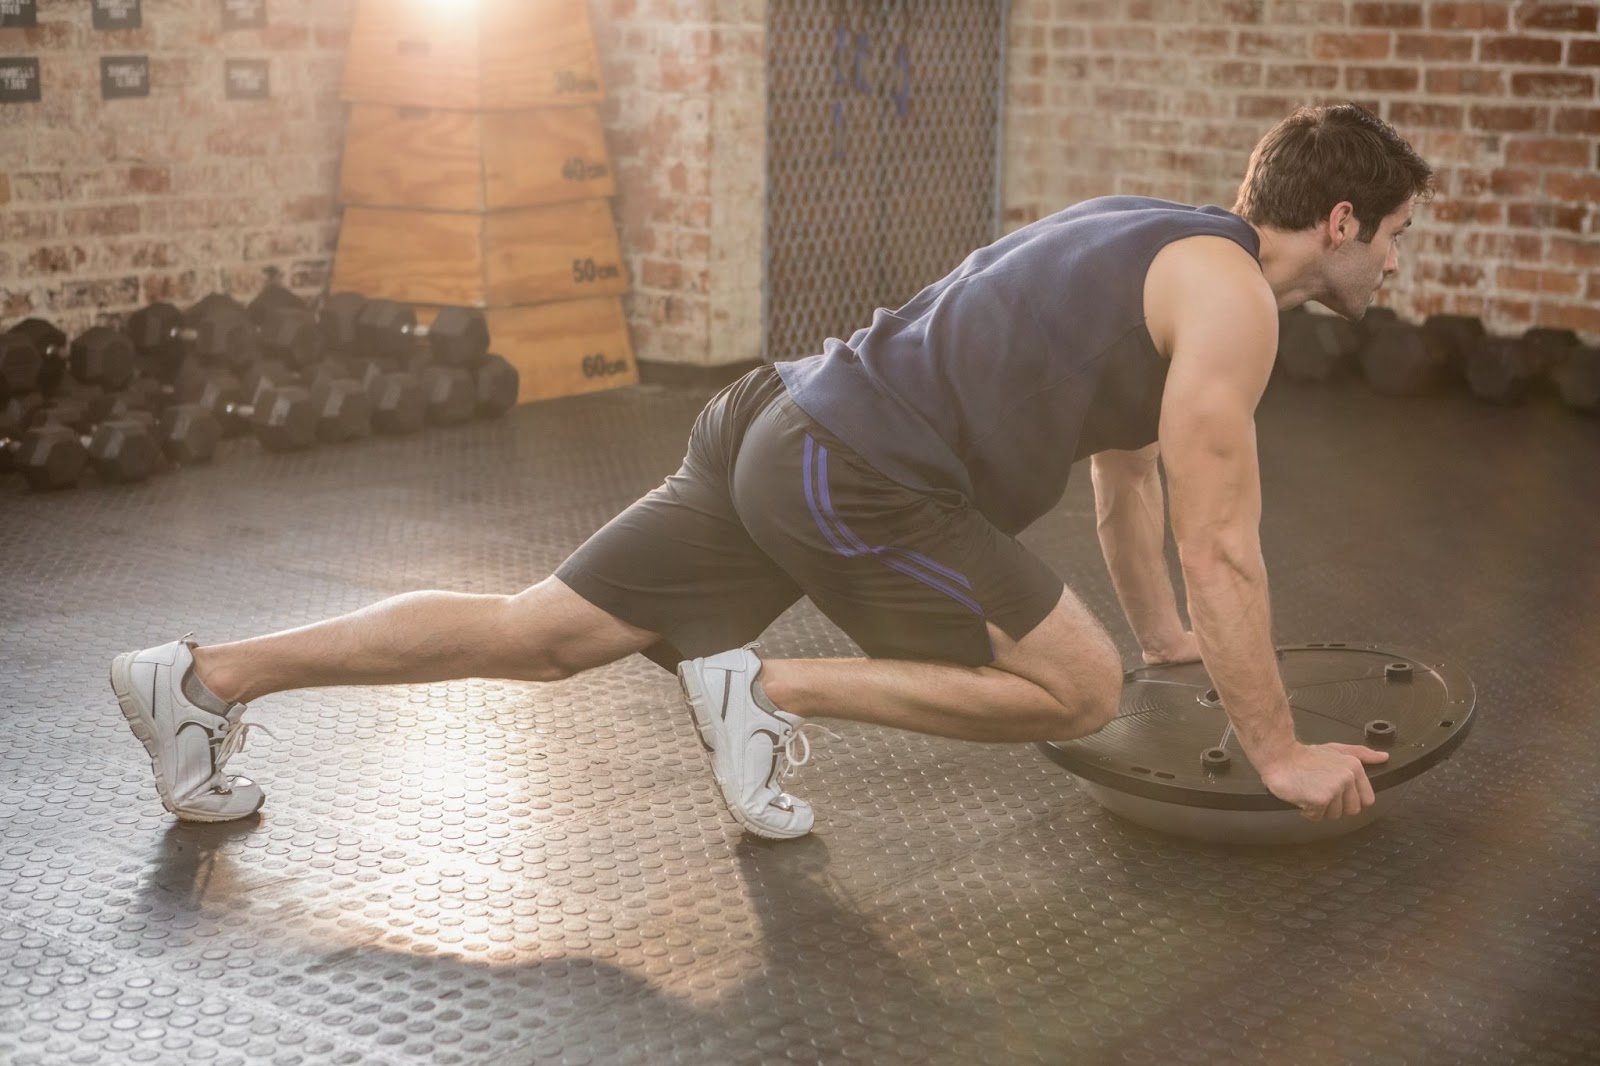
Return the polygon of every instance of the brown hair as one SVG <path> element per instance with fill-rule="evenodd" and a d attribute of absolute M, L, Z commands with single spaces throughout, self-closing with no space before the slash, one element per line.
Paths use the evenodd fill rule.
<path fill-rule="evenodd" d="M 1358 240 L 1371 242 L 1381 221 L 1413 196 L 1426 197 L 1434 188 L 1434 171 L 1390 125 L 1357 104 L 1300 107 L 1261 139 L 1253 151 L 1232 212 L 1253 223 L 1291 231 L 1307 229 L 1327 218 L 1335 204 L 1349 200 L 1359 225 Z"/>

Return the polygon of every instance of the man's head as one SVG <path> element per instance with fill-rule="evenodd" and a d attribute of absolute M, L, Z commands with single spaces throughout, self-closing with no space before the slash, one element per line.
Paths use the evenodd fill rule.
<path fill-rule="evenodd" d="M 1336 205 L 1348 201 L 1359 226 L 1356 239 L 1370 244 L 1382 220 L 1416 197 L 1426 197 L 1433 189 L 1434 177 L 1432 169 L 1390 125 L 1355 104 L 1301 107 L 1281 122 L 1255 146 L 1233 212 L 1253 224 L 1294 232 L 1325 224 Z"/>
<path fill-rule="evenodd" d="M 1360 320 L 1384 279 L 1399 268 L 1399 235 L 1410 223 L 1415 201 L 1432 193 L 1433 169 L 1386 123 L 1354 104 L 1300 108 L 1260 140 L 1253 153 L 1233 211 L 1261 230 L 1274 230 L 1304 238 L 1296 243 L 1307 251 L 1306 272 L 1294 271 L 1299 299 L 1315 299 L 1347 318 Z"/>

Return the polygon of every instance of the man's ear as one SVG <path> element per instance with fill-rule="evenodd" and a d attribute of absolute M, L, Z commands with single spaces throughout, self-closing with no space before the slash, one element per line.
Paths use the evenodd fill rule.
<path fill-rule="evenodd" d="M 1353 205 L 1350 201 L 1341 201 L 1332 208 L 1328 217 L 1326 233 L 1333 247 L 1337 248 L 1348 240 L 1356 238 L 1360 228 L 1360 223 L 1355 217 Z"/>

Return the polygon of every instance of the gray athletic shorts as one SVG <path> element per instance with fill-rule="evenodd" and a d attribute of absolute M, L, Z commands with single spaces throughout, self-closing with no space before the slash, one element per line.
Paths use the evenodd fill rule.
<path fill-rule="evenodd" d="M 1057 603 L 1064 584 L 1043 562 L 954 494 L 916 492 L 886 478 L 802 412 L 790 399 L 775 368 L 764 365 L 727 387 L 710 401 L 695 422 L 682 468 L 593 535 L 558 568 L 556 576 L 585 599 L 630 624 L 661 634 L 664 641 L 645 653 L 670 670 L 682 659 L 712 654 L 748 643 L 804 594 L 871 657 L 984 665 L 995 657 L 986 622 L 1018 640 L 1034 628 Z"/>

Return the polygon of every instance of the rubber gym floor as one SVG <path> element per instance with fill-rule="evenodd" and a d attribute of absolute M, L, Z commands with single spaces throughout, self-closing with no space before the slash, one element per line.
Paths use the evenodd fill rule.
<path fill-rule="evenodd" d="M 1502 410 L 1456 394 L 1415 401 L 1277 382 L 1259 413 L 1267 554 L 1280 641 L 1350 640 L 1425 650 L 1464 669 L 1477 685 L 1477 723 L 1461 750 L 1414 785 L 1405 808 L 1354 834 L 1314 846 L 1241 848 L 1173 840 L 1106 814 L 1031 746 L 976 746 L 836 722 L 794 787 L 820 814 L 811 838 L 774 845 L 744 837 L 719 804 L 674 678 L 640 657 L 549 687 L 477 679 L 423 687 L 289 692 L 261 701 L 250 714 L 277 736 L 256 735 L 231 766 L 263 783 L 268 803 L 256 820 L 213 827 L 178 824 L 160 809 L 143 751 L 127 730 L 105 682 L 111 656 L 192 632 L 209 643 L 306 622 L 417 587 L 511 592 L 546 574 L 585 536 L 673 468 L 706 390 L 644 387 L 520 408 L 501 421 L 282 456 L 233 442 L 213 464 L 137 485 L 30 496 L 13 481 L 0 491 L 0 594 L 5 630 L 0 716 L 0 1062 L 29 1063 L 697 1064 L 814 1063 L 1576 1064 L 1600 1062 L 1600 426 L 1546 402 Z M 1098 555 L 1086 469 L 1057 509 L 1024 536 L 1109 623 L 1130 665 L 1137 659 Z M 766 650 L 781 656 L 850 654 L 850 645 L 804 604 L 768 632 Z"/>

